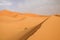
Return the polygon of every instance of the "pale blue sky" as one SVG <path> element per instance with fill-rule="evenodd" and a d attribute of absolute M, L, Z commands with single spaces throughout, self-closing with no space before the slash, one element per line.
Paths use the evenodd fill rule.
<path fill-rule="evenodd" d="M 5 9 L 6 9 L 14 11 L 23 12 L 27 12 L 34 13 L 47 15 L 53 14 L 60 13 L 60 0 L 0 0 L 0 10 Z"/>

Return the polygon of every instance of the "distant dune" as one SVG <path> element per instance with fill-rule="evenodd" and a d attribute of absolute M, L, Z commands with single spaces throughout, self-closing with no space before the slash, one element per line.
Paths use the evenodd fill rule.
<path fill-rule="evenodd" d="M 56 15 L 46 16 L 47 15 L 43 16 L 45 15 L 40 15 L 28 13 L 23 14 L 18 12 L 14 12 L 7 10 L 0 10 L 0 40 L 60 40 L 60 15 Z"/>

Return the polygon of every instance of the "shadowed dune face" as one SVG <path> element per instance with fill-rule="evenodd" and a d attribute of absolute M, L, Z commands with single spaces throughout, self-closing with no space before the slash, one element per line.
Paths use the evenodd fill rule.
<path fill-rule="evenodd" d="M 29 15 L 29 14 L 19 14 L 18 12 L 11 12 L 6 10 L 2 10 L 2 11 L 0 11 L 0 40 L 18 40 L 21 39 L 21 40 L 25 40 L 26 39 L 26 37 L 28 38 L 28 36 L 32 35 L 30 33 L 32 32 L 33 33 L 33 28 L 35 30 L 34 28 L 36 28 L 38 24 L 38 25 L 49 17 L 40 17 L 40 16 L 34 14 L 35 15 L 31 14 Z M 26 37 L 25 37 L 26 34 Z M 27 36 L 27 35 L 29 35 Z M 38 29 L 37 29 L 38 30 Z"/>

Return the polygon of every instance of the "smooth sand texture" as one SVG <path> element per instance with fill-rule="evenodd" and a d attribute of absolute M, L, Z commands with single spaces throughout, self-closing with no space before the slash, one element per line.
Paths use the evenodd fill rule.
<path fill-rule="evenodd" d="M 17 12 L 12 12 L 7 10 L 3 10 L 1 11 L 0 12 L 0 40 L 26 40 L 26 39 L 29 40 L 60 40 L 60 15 L 49 16 L 48 18 L 48 16 L 44 16 L 32 14 L 21 14 L 20 12 L 20 14 Z M 29 39 L 27 39 L 27 38 L 28 38 Z"/>
<path fill-rule="evenodd" d="M 29 17 L 26 13 L 26 15 L 24 14 L 25 15 L 21 14 L 17 13 L 19 14 L 15 13 L 14 15 L 14 12 L 12 12 L 5 10 L 1 10 L 3 11 L 0 11 L 1 12 L 0 15 L 0 40 L 20 40 L 18 39 L 23 40 L 25 40 L 27 38 L 27 34 L 29 36 L 31 32 L 35 30 L 34 28 L 37 28 L 37 24 L 38 25 L 48 18 L 49 17 L 45 17 L 41 16 L 42 17 L 35 15 L 37 16 L 34 15 L 33 17 L 32 13 Z M 11 13 L 11 14 L 10 15 L 10 13 Z"/>
<path fill-rule="evenodd" d="M 49 19 L 45 21 L 42 25 L 40 29 L 27 40 L 60 40 L 60 15 L 56 15 L 54 16 L 49 17 L 51 18 L 47 18 Z"/>

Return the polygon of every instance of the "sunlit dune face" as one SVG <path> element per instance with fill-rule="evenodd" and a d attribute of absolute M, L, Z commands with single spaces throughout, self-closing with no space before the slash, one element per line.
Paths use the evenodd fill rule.
<path fill-rule="evenodd" d="M 10 22 L 20 20 L 26 18 L 22 15 L 21 15 L 17 12 L 12 12 L 8 10 L 3 10 L 1 11 L 0 12 L 0 22 Z"/>
<path fill-rule="evenodd" d="M 43 23 L 41 27 L 35 34 L 31 36 L 28 40 L 60 40 L 60 15 L 54 15 L 52 16 L 51 16 Z"/>
<path fill-rule="evenodd" d="M 46 19 L 48 18 L 42 17 L 42 18 L 37 15 L 33 14 L 20 14 L 17 12 L 12 12 L 7 10 L 3 10 L 1 11 L 0 12 L 0 38 L 4 40 L 12 39 L 10 40 L 18 39 L 25 35 L 25 32 L 27 35 L 27 32 L 31 32 L 28 30 L 30 30 L 34 27 L 39 24 Z M 25 30 L 26 28 L 27 30 L 28 31 Z"/>
<path fill-rule="evenodd" d="M 7 10 L 4 10 L 0 11 L 0 13 L 3 15 L 8 15 L 6 16 L 10 15 L 11 17 L 11 13 L 13 13 Z"/>
<path fill-rule="evenodd" d="M 36 26 L 36 29 L 38 24 L 39 25 L 41 26 L 38 26 L 42 28 L 38 28 L 38 31 L 34 34 L 36 35 L 32 35 L 28 40 L 46 40 L 44 39 L 49 40 L 49 39 L 51 40 L 55 39 L 54 40 L 58 38 L 59 39 L 60 39 L 60 35 L 59 32 L 60 34 L 60 15 L 46 16 L 42 15 L 44 16 L 40 15 L 39 15 L 28 13 L 29 14 L 26 13 L 24 14 L 16 12 L 12 12 L 8 10 L 4 10 L 0 11 L 0 38 L 4 40 L 6 39 L 7 40 L 7 39 L 11 40 L 9 39 L 13 40 L 17 39 L 16 40 L 23 37 L 22 36 L 26 37 L 24 36 L 26 35 L 27 36 L 26 34 L 28 34 L 29 35 L 28 31 L 29 32 L 32 33 L 30 32 L 36 30 L 34 29 Z M 33 27 L 34 30 L 32 30 Z M 25 33 L 26 33 L 25 35 L 24 33 Z M 57 35 L 59 34 L 59 36 Z M 42 23 L 43 24 L 41 24 L 41 23 Z M 30 30 L 32 31 L 29 31 Z"/>
<path fill-rule="evenodd" d="M 40 15 L 28 13 L 23 14 L 18 12 L 14 12 L 7 10 L 1 10 L 0 12 L 0 16 L 4 15 L 7 16 L 18 18 L 30 17 L 40 17 Z M 42 16 L 41 15 L 41 17 L 42 17 Z"/>
<path fill-rule="evenodd" d="M 24 14 L 16 12 L 14 12 L 7 10 L 1 10 L 0 13 L 0 22 L 11 22 L 21 20 L 25 19 L 27 17 L 39 17 L 39 15 L 33 14 Z"/>
<path fill-rule="evenodd" d="M 12 16 L 12 17 L 20 14 L 21 13 L 15 12 L 14 12 L 7 10 L 1 10 L 0 13 L 0 15 Z"/>
<path fill-rule="evenodd" d="M 3 22 L 10 22 L 14 21 L 23 20 L 27 18 L 28 17 L 29 18 L 33 18 L 31 17 L 36 18 L 43 18 L 44 19 L 46 17 L 47 18 L 49 16 L 42 16 L 40 15 L 28 13 L 23 14 L 18 12 L 14 12 L 7 10 L 1 10 L 0 13 L 0 21 Z"/>
<path fill-rule="evenodd" d="M 12 17 L 14 16 L 18 17 L 16 16 L 23 16 L 23 15 L 22 13 L 14 12 L 12 12 L 8 10 L 2 10 L 1 12 L 0 10 L 0 15 L 12 16 Z M 39 15 L 27 13 L 25 14 L 24 15 L 25 16 L 37 17 L 41 15 Z"/>

